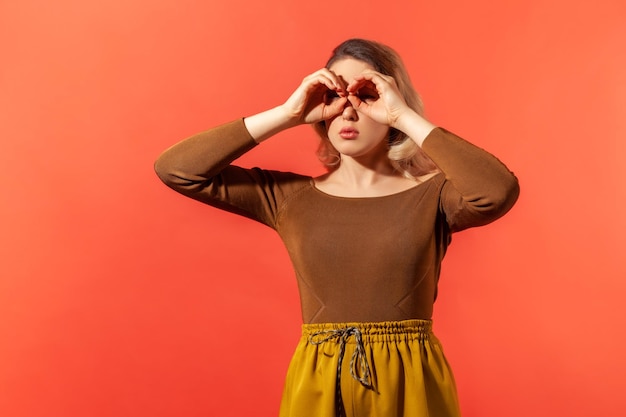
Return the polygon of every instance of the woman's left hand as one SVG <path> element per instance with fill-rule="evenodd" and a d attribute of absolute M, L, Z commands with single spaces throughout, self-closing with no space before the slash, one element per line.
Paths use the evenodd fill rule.
<path fill-rule="evenodd" d="M 398 121 L 402 115 L 412 111 L 402 96 L 393 77 L 382 74 L 372 70 L 361 72 L 348 86 L 346 90 L 349 94 L 348 99 L 354 108 L 358 111 L 366 115 L 379 123 L 387 124 L 391 127 L 396 127 Z"/>

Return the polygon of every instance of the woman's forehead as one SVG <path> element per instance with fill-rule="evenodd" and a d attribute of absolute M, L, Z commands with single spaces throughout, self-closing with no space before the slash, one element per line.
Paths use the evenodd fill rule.
<path fill-rule="evenodd" d="M 334 62 L 329 68 L 332 71 L 338 76 L 346 81 L 350 81 L 354 79 L 357 75 L 361 74 L 364 70 L 375 70 L 369 63 L 359 60 L 352 58 L 344 58 Z"/>

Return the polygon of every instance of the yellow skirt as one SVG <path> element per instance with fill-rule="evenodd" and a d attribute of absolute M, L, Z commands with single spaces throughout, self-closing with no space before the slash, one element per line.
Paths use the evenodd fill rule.
<path fill-rule="evenodd" d="M 439 341 L 432 332 L 432 322 L 428 320 L 409 320 L 397 322 L 304 324 L 302 336 L 288 370 L 280 411 L 280 417 L 456 417 L 460 415 L 454 378 Z"/>

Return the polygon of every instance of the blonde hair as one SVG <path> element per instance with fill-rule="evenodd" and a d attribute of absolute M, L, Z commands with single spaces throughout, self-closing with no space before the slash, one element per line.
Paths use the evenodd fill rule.
<path fill-rule="evenodd" d="M 423 104 L 412 84 L 410 78 L 400 57 L 392 48 L 377 42 L 363 39 L 350 39 L 337 46 L 326 64 L 327 69 L 334 63 L 342 59 L 351 58 L 362 61 L 372 66 L 376 71 L 394 78 L 401 94 L 409 107 L 416 111 L 419 115 L 423 115 Z M 421 149 L 417 144 L 401 131 L 391 128 L 389 133 L 388 144 L 389 148 L 388 156 L 394 168 L 405 176 L 416 180 L 421 176 L 439 171 L 434 163 Z M 333 146 L 328 138 L 324 120 L 312 126 L 321 139 L 317 153 L 319 159 L 326 167 L 330 171 L 337 169 L 340 162 L 340 154 Z"/>

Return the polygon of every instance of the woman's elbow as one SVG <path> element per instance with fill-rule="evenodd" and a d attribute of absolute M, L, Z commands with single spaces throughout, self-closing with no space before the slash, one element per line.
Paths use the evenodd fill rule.
<path fill-rule="evenodd" d="M 173 186 L 172 185 L 174 181 L 173 169 L 167 158 L 164 157 L 164 155 L 160 155 L 154 163 L 154 170 L 158 178 L 164 183 L 169 186 Z"/>
<path fill-rule="evenodd" d="M 506 214 L 514 205 L 519 197 L 520 191 L 519 182 L 515 176 L 511 176 L 507 181 L 503 181 L 500 186 L 493 190 L 493 193 L 490 197 L 487 205 L 486 210 L 494 220 Z"/>

